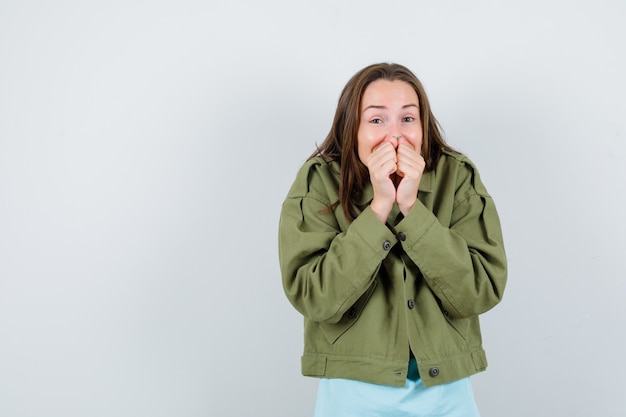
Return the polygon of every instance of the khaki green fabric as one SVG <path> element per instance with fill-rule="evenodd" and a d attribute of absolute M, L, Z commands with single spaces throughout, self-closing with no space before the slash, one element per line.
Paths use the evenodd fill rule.
<path fill-rule="evenodd" d="M 307 376 L 352 379 L 381 384 L 401 386 L 405 383 L 410 349 L 416 357 L 420 374 L 426 386 L 449 382 L 485 370 L 487 363 L 482 344 L 478 315 L 494 307 L 502 298 L 507 276 L 506 260 L 500 224 L 494 203 L 482 183 L 475 167 L 466 157 L 455 153 L 444 153 L 434 171 L 425 173 L 420 184 L 417 203 L 409 214 L 403 219 L 396 204 L 385 226 L 379 221 L 369 207 L 373 194 L 371 187 L 365 190 L 358 204 L 359 215 L 351 224 L 347 221 L 340 206 L 332 204 L 338 200 L 339 167 L 336 162 L 325 163 L 320 157 L 307 161 L 299 172 L 283 204 L 279 227 L 279 257 L 284 290 L 290 302 L 304 317 L 304 353 L 302 357 L 302 373 Z"/>

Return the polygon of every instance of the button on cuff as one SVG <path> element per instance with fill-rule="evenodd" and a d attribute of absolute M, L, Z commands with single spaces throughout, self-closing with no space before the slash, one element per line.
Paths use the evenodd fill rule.
<path fill-rule="evenodd" d="M 390 250 L 392 245 L 391 244 L 389 241 L 385 240 L 382 245 L 383 249 L 386 250 Z"/>

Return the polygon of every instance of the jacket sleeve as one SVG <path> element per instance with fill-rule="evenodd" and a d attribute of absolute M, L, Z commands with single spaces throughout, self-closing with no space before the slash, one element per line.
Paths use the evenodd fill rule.
<path fill-rule="evenodd" d="M 441 302 L 444 313 L 456 318 L 464 318 L 480 314 L 494 307 L 502 298 L 507 278 L 507 265 L 500 222 L 494 202 L 485 189 L 475 168 L 470 162 L 466 161 L 459 169 L 455 186 L 455 195 L 449 226 L 443 225 L 435 215 L 418 200 L 411 212 L 395 228 L 407 236 L 402 245 L 409 258 L 416 264 L 429 287 Z"/>
<path fill-rule="evenodd" d="M 309 176 L 300 173 L 282 206 L 279 224 L 279 260 L 285 294 L 294 307 L 306 317 L 316 322 L 335 323 L 339 321 L 349 308 L 355 304 L 371 287 L 383 260 L 388 254 L 390 245 L 384 245 L 385 241 L 395 243 L 396 239 L 393 233 L 377 219 L 371 209 L 366 208 L 343 232 L 339 226 L 334 211 L 328 208 L 329 202 L 325 196 L 310 190 Z"/>

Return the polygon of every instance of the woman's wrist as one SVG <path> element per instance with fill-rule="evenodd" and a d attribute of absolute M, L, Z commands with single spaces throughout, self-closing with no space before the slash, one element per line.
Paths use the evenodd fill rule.
<path fill-rule="evenodd" d="M 400 211 L 404 216 L 408 215 L 408 214 L 413 208 L 416 202 L 416 199 L 411 202 L 413 203 L 405 204 L 398 204 Z"/>
<path fill-rule="evenodd" d="M 390 204 L 382 203 L 378 200 L 375 197 L 370 204 L 371 209 L 379 220 L 383 223 L 386 223 L 388 216 L 391 211 L 393 206 L 393 202 Z"/>

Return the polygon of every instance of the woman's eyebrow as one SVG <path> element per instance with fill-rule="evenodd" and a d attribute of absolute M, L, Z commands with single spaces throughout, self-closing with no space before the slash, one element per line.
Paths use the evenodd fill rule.
<path fill-rule="evenodd" d="M 369 105 L 363 109 L 363 113 L 364 112 L 369 109 L 387 109 L 387 107 L 386 106 L 378 105 Z M 412 104 L 407 104 L 401 107 L 403 109 L 411 107 L 419 108 L 420 107 L 416 104 L 410 103 Z"/>
<path fill-rule="evenodd" d="M 369 109 L 387 109 L 387 107 L 386 106 L 378 105 L 369 105 L 362 110 L 365 111 Z"/>

